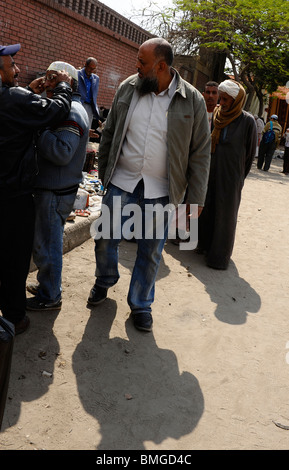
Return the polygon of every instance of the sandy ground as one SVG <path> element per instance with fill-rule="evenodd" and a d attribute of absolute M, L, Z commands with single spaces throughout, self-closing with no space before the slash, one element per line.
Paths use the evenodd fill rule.
<path fill-rule="evenodd" d="M 154 325 L 153 333 L 142 333 L 135 330 L 130 321 L 126 297 L 135 251 L 135 244 L 124 242 L 120 250 L 120 281 L 110 292 L 110 298 L 98 307 L 88 308 L 86 301 L 94 279 L 94 256 L 92 238 L 64 256 L 63 283 L 63 306 L 60 313 L 30 313 L 31 326 L 29 331 L 16 337 L 8 397 L 0 441 L 0 450 L 46 449 L 51 450 L 176 450 L 229 449 L 280 450 L 289 448 L 289 431 L 274 424 L 289 425 L 289 359 L 288 198 L 289 178 L 280 173 L 283 161 L 278 159 L 273 161 L 270 173 L 258 171 L 255 162 L 244 186 L 233 256 L 228 271 L 215 271 L 205 266 L 203 256 L 180 250 L 170 242 L 166 245 L 156 287 L 156 299 L 153 307 Z M 30 273 L 29 279 L 34 281 L 35 273 Z"/>

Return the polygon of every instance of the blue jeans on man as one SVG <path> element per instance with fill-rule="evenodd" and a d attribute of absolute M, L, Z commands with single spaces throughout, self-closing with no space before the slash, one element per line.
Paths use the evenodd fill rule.
<path fill-rule="evenodd" d="M 39 284 L 35 298 L 40 302 L 47 304 L 56 304 L 61 301 L 62 291 L 61 283 L 62 279 L 63 238 L 63 235 L 65 222 L 73 207 L 76 195 L 76 192 L 71 194 L 61 195 L 56 194 L 52 191 L 46 190 L 39 190 L 34 192 L 36 215 L 35 230 L 33 248 L 33 260 L 38 270 L 37 279 Z"/>
<path fill-rule="evenodd" d="M 141 209 L 139 219 L 133 219 L 135 239 L 137 246 L 136 258 L 132 274 L 127 298 L 132 314 L 151 313 L 151 305 L 154 301 L 155 283 L 164 245 L 168 236 L 169 212 L 163 211 L 163 221 L 154 213 L 153 207 L 158 204 L 162 209 L 169 204 L 169 197 L 164 197 L 153 199 L 144 199 L 144 182 L 141 180 L 131 194 L 109 183 L 107 191 L 101 203 L 109 209 L 109 219 L 102 225 L 110 224 L 110 236 L 95 239 L 96 278 L 95 286 L 107 289 L 116 284 L 119 278 L 118 261 L 118 250 L 121 240 L 126 237 L 123 229 L 128 226 L 131 215 L 128 210 L 133 211 L 133 207 Z M 114 200 L 121 201 L 116 211 Z"/>

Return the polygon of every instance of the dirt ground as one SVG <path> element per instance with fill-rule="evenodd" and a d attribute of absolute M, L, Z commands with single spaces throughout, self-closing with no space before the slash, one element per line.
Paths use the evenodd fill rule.
<path fill-rule="evenodd" d="M 63 281 L 63 307 L 60 313 L 30 313 L 31 325 L 29 332 L 16 336 L 8 396 L 0 440 L 0 450 L 176 450 L 280 450 L 289 448 L 289 430 L 279 427 L 289 425 L 289 351 L 288 198 L 289 178 L 280 173 L 282 160 L 274 159 L 269 173 L 257 170 L 255 161 L 244 187 L 233 256 L 228 271 L 216 271 L 205 266 L 203 255 L 180 250 L 169 241 L 166 245 L 156 286 L 156 299 L 153 306 L 154 328 L 152 333 L 140 333 L 131 324 L 126 298 L 136 247 L 134 243 L 123 242 L 120 251 L 120 282 L 108 292 L 110 298 L 98 307 L 88 308 L 86 301 L 94 280 L 93 239 L 89 240 L 64 256 Z M 30 273 L 29 280 L 35 280 L 35 273 Z"/>

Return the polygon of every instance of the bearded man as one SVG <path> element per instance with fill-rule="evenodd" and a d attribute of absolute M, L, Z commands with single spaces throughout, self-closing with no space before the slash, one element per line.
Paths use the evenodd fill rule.
<path fill-rule="evenodd" d="M 215 109 L 213 120 L 214 129 L 212 133 L 211 165 L 207 195 L 204 209 L 199 219 L 199 240 L 197 250 L 206 254 L 206 262 L 209 267 L 217 269 L 227 269 L 233 250 L 238 213 L 244 181 L 250 170 L 255 155 L 257 132 L 255 121 L 252 115 L 243 110 L 246 98 L 246 93 L 242 85 L 233 80 L 226 80 L 219 85 L 220 104 Z"/>
<path fill-rule="evenodd" d="M 169 203 L 175 206 L 182 203 L 186 192 L 186 203 L 198 205 L 200 213 L 205 200 L 209 170 L 210 154 L 210 134 L 205 103 L 201 93 L 180 77 L 177 71 L 172 68 L 173 54 L 170 44 L 162 38 L 153 38 L 143 43 L 139 49 L 136 63 L 138 74 L 128 78 L 122 83 L 117 91 L 105 125 L 100 144 L 98 161 L 99 175 L 106 192 L 103 198 L 103 209 L 108 208 L 108 216 L 103 225 L 110 225 L 111 236 L 95 239 L 96 279 L 88 300 L 89 305 L 97 305 L 106 299 L 108 288 L 112 287 L 119 279 L 118 264 L 118 245 L 124 237 L 123 229 L 129 217 L 125 211 L 132 207 L 139 208 L 139 218 L 134 224 L 134 237 L 138 245 L 137 254 L 129 289 L 128 300 L 134 325 L 138 330 L 151 331 L 152 325 L 151 305 L 154 300 L 155 282 L 164 245 L 167 237 L 169 218 L 168 213 L 164 215 L 162 236 L 158 237 L 155 232 L 157 217 L 153 218 L 152 227 L 146 227 L 146 211 L 158 204 L 165 208 Z M 113 205 L 114 199 L 118 199 L 121 211 L 118 221 Z"/>

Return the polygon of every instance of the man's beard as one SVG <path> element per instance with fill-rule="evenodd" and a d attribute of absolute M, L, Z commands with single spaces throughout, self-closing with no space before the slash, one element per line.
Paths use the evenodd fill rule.
<path fill-rule="evenodd" d="M 143 96 L 149 93 L 158 91 L 158 81 L 156 77 L 147 77 L 140 79 L 138 76 L 138 80 L 136 86 L 136 87 L 139 92 L 141 96 Z"/>

